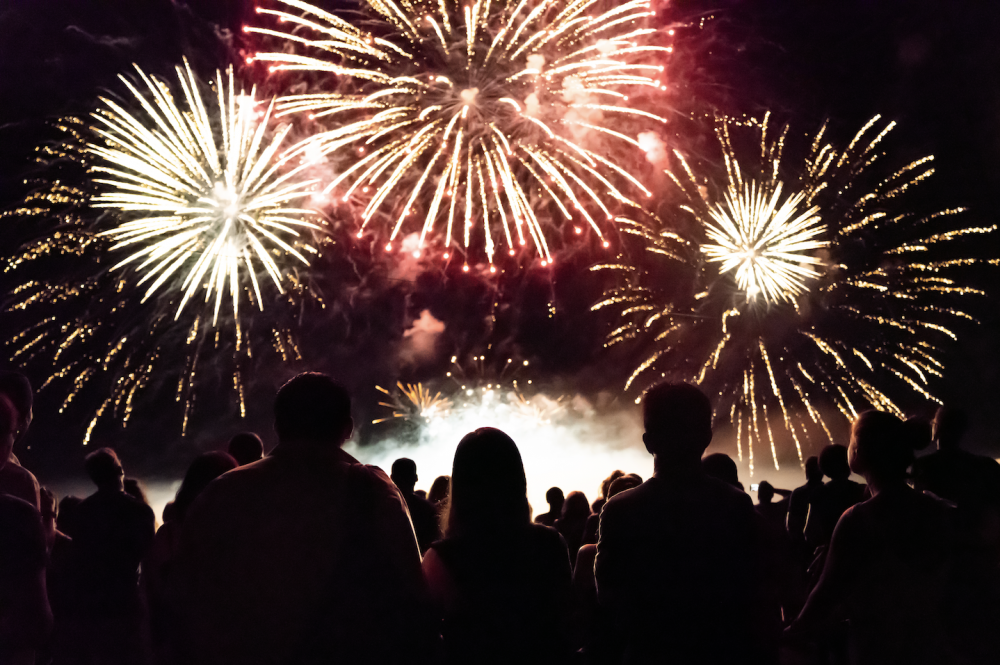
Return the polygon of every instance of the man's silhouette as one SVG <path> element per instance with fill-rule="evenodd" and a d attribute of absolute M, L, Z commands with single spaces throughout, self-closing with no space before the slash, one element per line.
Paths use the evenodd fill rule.
<path fill-rule="evenodd" d="M 758 662 L 759 649 L 750 623 L 755 600 L 755 569 L 754 508 L 748 496 L 723 482 L 705 476 L 700 459 L 712 437 L 712 409 L 707 397 L 692 385 L 664 383 L 653 388 L 643 397 L 644 443 L 654 458 L 654 476 L 643 484 L 608 501 L 602 512 L 596 566 L 598 597 L 621 639 L 623 663 L 658 663 L 669 662 L 710 664 Z"/>
<path fill-rule="evenodd" d="M 546 500 L 549 506 L 549 511 L 536 516 L 533 522 L 549 526 L 554 528 L 556 522 L 561 516 L 565 499 L 563 491 L 558 487 L 551 487 L 546 493 Z"/>
<path fill-rule="evenodd" d="M 440 537 L 436 508 L 427 500 L 414 493 L 414 488 L 418 478 L 416 465 L 413 460 L 406 458 L 400 458 L 395 461 L 391 468 L 391 479 L 402 494 L 407 504 L 421 554 L 425 553 L 432 543 Z"/>
<path fill-rule="evenodd" d="M 184 663 L 260 665 L 275 663 L 421 663 L 433 644 L 426 586 L 421 571 L 420 555 L 402 495 L 380 469 L 362 465 L 341 449 L 354 430 L 348 391 L 324 374 L 306 373 L 293 378 L 279 390 L 274 403 L 274 427 L 280 443 L 264 460 L 230 471 L 210 483 L 189 509 L 183 523 L 176 566 L 180 597 L 175 615 L 185 618 L 188 641 Z"/>
<path fill-rule="evenodd" d="M 787 529 L 797 547 L 801 548 L 804 541 L 804 530 L 812 500 L 818 488 L 823 486 L 823 474 L 819 464 L 819 457 L 811 456 L 805 462 L 806 483 L 792 491 L 788 506 Z"/>

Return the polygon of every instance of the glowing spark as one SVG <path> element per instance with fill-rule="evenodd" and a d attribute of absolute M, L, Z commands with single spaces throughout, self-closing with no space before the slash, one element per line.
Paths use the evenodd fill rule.
<path fill-rule="evenodd" d="M 786 132 L 769 137 L 766 119 L 743 124 L 760 132 L 760 153 L 754 161 L 732 147 L 729 120 L 717 129 L 725 170 L 698 172 L 676 151 L 676 168 L 666 173 L 687 198 L 679 210 L 695 219 L 692 237 L 678 235 L 675 224 L 619 222 L 623 231 L 639 238 L 645 247 L 645 259 L 596 265 L 593 269 L 615 272 L 621 280 L 592 309 L 610 309 L 622 316 L 605 345 L 637 340 L 652 349 L 637 364 L 625 387 L 641 389 L 663 378 L 698 383 L 715 399 L 717 417 L 728 417 L 736 433 L 738 454 L 755 468 L 755 445 L 769 448 L 777 469 L 780 441 L 795 445 L 800 463 L 812 433 L 822 440 L 833 441 L 829 418 L 838 412 L 848 420 L 867 407 L 902 413 L 892 394 L 935 400 L 932 378 L 942 376 L 944 346 L 958 337 L 957 323 L 973 318 L 955 303 L 958 297 L 983 294 L 967 284 L 967 268 L 989 259 L 956 258 L 957 242 L 996 232 L 996 227 L 963 227 L 957 220 L 958 208 L 920 216 L 900 208 L 902 195 L 932 174 L 932 158 L 919 159 L 879 180 L 874 171 L 882 155 L 877 149 L 893 125 L 877 131 L 874 117 L 842 151 L 823 141 L 824 127 L 812 141 L 803 163 L 784 158 Z M 657 282 L 650 264 L 660 262 L 689 275 L 693 286 L 686 295 Z"/>
<path fill-rule="evenodd" d="M 605 231 L 596 220 L 612 218 L 609 205 L 642 208 L 632 196 L 650 194 L 620 163 L 642 150 L 634 136 L 649 126 L 666 122 L 664 118 L 641 108 L 654 90 L 659 92 L 662 66 L 653 63 L 670 52 L 647 25 L 651 13 L 649 0 L 630 0 L 603 10 L 598 0 L 545 0 L 533 6 L 524 0 L 502 0 L 464 5 L 444 1 L 432 7 L 403 0 L 368 0 L 361 5 L 368 22 L 345 18 L 298 0 L 275 0 L 276 9 L 259 7 L 258 13 L 278 20 L 276 27 L 250 27 L 247 31 L 280 40 L 285 50 L 256 53 L 256 60 L 270 62 L 272 71 L 308 71 L 326 74 L 319 92 L 284 96 L 279 101 L 279 114 L 306 113 L 330 126 L 307 141 L 327 155 L 344 160 L 345 168 L 327 187 L 345 202 L 356 196 L 362 208 L 362 229 L 374 221 L 391 220 L 390 243 L 418 216 L 423 244 L 428 231 L 436 228 L 445 247 L 456 241 L 469 248 L 481 228 L 483 247 L 491 263 L 498 244 L 505 243 L 510 253 L 530 239 L 544 260 L 552 262 L 544 227 L 549 219 L 580 217 L 602 239 Z"/>

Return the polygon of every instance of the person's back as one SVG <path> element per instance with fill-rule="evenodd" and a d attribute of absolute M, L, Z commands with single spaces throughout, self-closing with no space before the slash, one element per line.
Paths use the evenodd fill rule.
<path fill-rule="evenodd" d="M 836 526 L 821 577 L 789 632 L 814 630 L 844 618 L 849 620 L 854 661 L 861 665 L 943 664 L 955 662 L 944 624 L 944 602 L 954 542 L 952 509 L 938 499 L 913 490 L 906 483 L 906 471 L 921 440 L 915 430 L 890 414 L 869 411 L 860 415 L 852 428 L 851 469 L 865 477 L 873 491 L 873 497 L 846 510 Z"/>
<path fill-rule="evenodd" d="M 339 448 L 351 433 L 350 400 L 345 391 L 323 375 L 307 374 L 294 378 L 279 391 L 275 406 L 275 420 L 280 442 L 272 454 L 262 460 L 234 470 L 213 481 L 194 502 L 184 519 L 176 567 L 181 596 L 177 614 L 187 619 L 186 662 L 219 665 L 234 663 L 249 665 L 285 662 L 392 663 L 402 659 L 419 660 L 427 644 L 418 629 L 426 620 L 426 593 L 420 569 L 420 559 L 403 498 L 383 472 L 360 464 Z"/>
<path fill-rule="evenodd" d="M 805 461 L 805 473 L 807 480 L 805 484 L 793 490 L 789 499 L 786 525 L 788 532 L 796 546 L 801 548 L 804 541 L 804 530 L 812 501 L 818 489 L 823 486 L 823 476 L 818 457 L 812 456 Z"/>
<path fill-rule="evenodd" d="M 863 500 L 865 485 L 848 479 L 851 473 L 847 458 L 847 448 L 837 443 L 824 448 L 820 456 L 820 468 L 830 481 L 816 489 L 813 494 L 805 529 L 805 537 L 809 546 L 814 549 L 828 544 L 838 520 L 847 509 Z"/>
<path fill-rule="evenodd" d="M 415 493 L 414 488 L 418 478 L 416 464 L 408 458 L 400 458 L 393 463 L 390 477 L 405 499 L 421 554 L 423 554 L 440 535 L 437 510 L 431 502 Z"/>
<path fill-rule="evenodd" d="M 447 535 L 431 547 L 422 565 L 443 618 L 442 630 L 448 665 L 506 665 L 510 663 L 556 665 L 567 661 L 571 652 L 566 628 L 571 597 L 571 575 L 567 547 L 560 534 L 550 527 L 530 523 L 523 466 L 515 443 L 501 431 L 484 427 L 464 437 L 455 454 Z"/>
<path fill-rule="evenodd" d="M 535 517 L 534 522 L 546 526 L 555 527 L 556 521 L 560 518 L 565 500 L 563 492 L 559 487 L 551 487 L 546 493 L 546 500 L 549 506 L 549 511 L 540 514 Z"/>
<path fill-rule="evenodd" d="M 116 476 L 121 483 L 121 467 L 113 468 L 118 459 L 110 449 L 102 449 L 88 456 L 88 472 L 98 485 L 98 491 L 83 500 L 75 510 L 72 536 L 75 579 L 76 610 L 78 614 L 93 616 L 128 616 L 135 613 L 139 600 L 137 589 L 139 564 L 152 542 L 155 522 L 153 511 L 149 506 L 126 494 L 121 487 L 114 484 Z"/>
<path fill-rule="evenodd" d="M 655 457 L 655 476 L 641 485 L 608 501 L 602 512 L 596 564 L 596 574 L 599 602 L 608 610 L 625 645 L 622 663 L 714 663 L 754 662 L 757 652 L 750 622 L 755 583 L 755 548 L 752 501 L 744 493 L 703 474 L 700 457 L 711 439 L 711 406 L 698 389 L 682 384 L 662 384 L 650 390 L 644 398 L 645 444 Z"/>

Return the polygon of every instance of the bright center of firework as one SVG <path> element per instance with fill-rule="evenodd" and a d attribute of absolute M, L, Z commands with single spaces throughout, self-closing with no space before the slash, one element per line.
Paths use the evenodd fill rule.
<path fill-rule="evenodd" d="M 552 260 L 544 232 L 547 219 L 586 222 L 598 237 L 624 206 L 642 207 L 630 197 L 652 194 L 614 158 L 608 159 L 610 149 L 640 149 L 630 123 L 666 120 L 636 107 L 644 91 L 664 89 L 658 78 L 665 68 L 653 59 L 669 52 L 668 48 L 650 43 L 659 31 L 646 25 L 651 14 L 648 0 L 605 3 L 600 0 L 548 0 L 535 4 L 526 1 L 417 3 L 374 0 L 360 3 L 367 20 L 349 20 L 298 0 L 274 0 L 289 11 L 260 7 L 258 13 L 280 19 L 276 29 L 248 27 L 248 31 L 285 39 L 292 50 L 256 54 L 256 60 L 274 63 L 269 70 L 309 70 L 337 75 L 338 89 L 283 97 L 280 113 L 308 112 L 317 121 L 333 120 L 332 128 L 308 140 L 326 155 L 344 157 L 345 168 L 325 189 L 342 201 L 363 204 L 362 227 L 377 219 L 392 223 L 388 246 L 414 219 L 420 223 L 419 246 L 433 233 L 447 246 L 457 234 L 468 248 L 474 235 L 481 237 L 491 262 L 499 242 L 512 254 L 531 241 L 546 261 Z"/>
<path fill-rule="evenodd" d="M 739 184 L 731 183 L 723 202 L 709 209 L 711 220 L 706 220 L 706 233 L 711 242 L 702 245 L 702 250 L 710 262 L 721 262 L 720 272 L 725 273 L 734 272 L 739 287 L 751 302 L 762 296 L 766 302 L 791 301 L 806 289 L 807 282 L 819 276 L 816 268 L 823 262 L 813 253 L 826 245 L 826 241 L 820 239 L 826 230 L 816 206 L 810 206 L 801 192 L 782 198 L 782 183 L 765 184 L 749 181 Z"/>

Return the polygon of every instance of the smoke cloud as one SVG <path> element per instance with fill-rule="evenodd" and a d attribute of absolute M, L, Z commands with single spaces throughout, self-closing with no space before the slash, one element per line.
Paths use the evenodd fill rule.
<path fill-rule="evenodd" d="M 430 362 L 436 357 L 438 336 L 444 332 L 446 326 L 425 309 L 421 311 L 420 315 L 403 334 L 403 344 L 399 353 L 399 360 L 403 365 L 418 366 Z"/>

